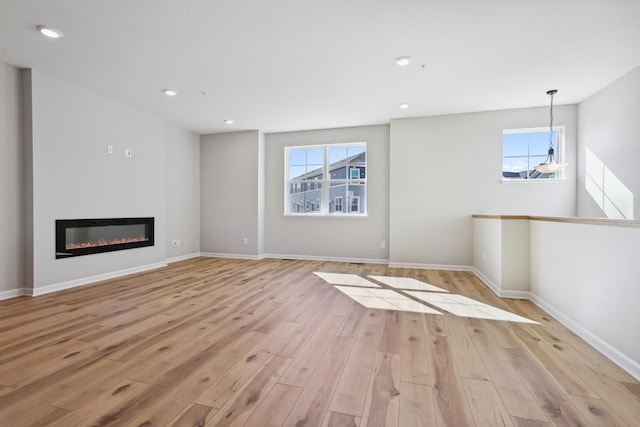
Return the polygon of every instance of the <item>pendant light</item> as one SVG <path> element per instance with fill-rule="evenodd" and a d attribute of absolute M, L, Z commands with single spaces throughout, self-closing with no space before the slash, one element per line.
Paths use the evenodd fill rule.
<path fill-rule="evenodd" d="M 557 91 L 558 90 L 550 90 L 546 92 L 551 97 L 550 104 L 550 114 L 549 137 L 549 142 L 548 155 L 545 162 L 535 167 L 535 170 L 541 173 L 545 174 L 549 174 L 556 173 L 562 171 L 567 167 L 567 163 L 558 163 L 555 157 L 553 146 L 553 98 Z"/>

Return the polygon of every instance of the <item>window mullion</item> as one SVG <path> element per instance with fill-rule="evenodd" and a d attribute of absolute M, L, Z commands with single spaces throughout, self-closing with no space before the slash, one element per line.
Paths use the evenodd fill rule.
<path fill-rule="evenodd" d="M 327 215 L 330 213 L 329 204 L 329 147 L 325 145 L 324 150 L 324 163 L 323 178 L 321 186 L 321 214 Z"/>

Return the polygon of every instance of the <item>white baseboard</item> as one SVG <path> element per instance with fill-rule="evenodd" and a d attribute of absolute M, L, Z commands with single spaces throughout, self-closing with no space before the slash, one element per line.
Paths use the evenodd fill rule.
<path fill-rule="evenodd" d="M 13 298 L 21 296 L 30 295 L 30 290 L 26 288 L 16 288 L 18 289 L 13 289 L 2 291 L 0 291 L 0 300 L 4 300 Z"/>
<path fill-rule="evenodd" d="M 93 276 L 73 280 L 49 285 L 33 289 L 29 295 L 33 296 L 37 296 L 85 285 L 92 283 L 136 273 L 142 272 L 167 266 L 167 263 L 162 262 L 152 264 L 116 271 Z"/>
<path fill-rule="evenodd" d="M 473 268 L 472 266 L 472 271 L 485 285 L 499 297 L 501 297 L 500 293 L 500 289 L 498 285 L 497 285 L 490 279 L 474 266 Z"/>
<path fill-rule="evenodd" d="M 411 263 L 393 262 L 389 262 L 388 266 L 392 268 L 403 268 L 418 269 L 437 270 L 460 271 L 473 271 L 473 267 L 469 266 L 461 265 L 449 265 L 433 264 Z"/>
<path fill-rule="evenodd" d="M 501 298 L 516 299 L 523 299 L 532 300 L 530 291 L 513 290 L 502 290 L 499 295 Z"/>
<path fill-rule="evenodd" d="M 479 270 L 475 266 L 471 266 L 471 271 L 492 291 L 499 297 L 503 298 L 518 299 L 530 299 L 530 295 L 531 295 L 529 291 L 515 290 L 503 290 Z"/>
<path fill-rule="evenodd" d="M 302 260 L 317 261 L 338 262 L 351 263 L 374 264 L 387 264 L 389 260 L 383 259 L 355 258 L 339 257 L 318 256 L 308 255 L 281 254 L 264 254 L 261 258 L 280 259 L 289 259 Z"/>
<path fill-rule="evenodd" d="M 193 253 L 175 257 L 169 258 L 165 260 L 165 264 L 169 264 L 190 259 L 202 256 L 200 252 L 195 252 L 197 253 Z"/>
<path fill-rule="evenodd" d="M 588 343 L 635 378 L 640 381 L 640 364 L 627 356 L 570 318 L 541 298 L 532 293 L 530 293 L 530 300 L 543 310 L 551 315 L 559 322 L 569 329 Z"/>
<path fill-rule="evenodd" d="M 218 258 L 240 259 L 253 260 L 259 260 L 263 258 L 262 256 L 258 255 L 241 254 L 223 253 L 200 252 L 199 256 L 205 257 Z"/>

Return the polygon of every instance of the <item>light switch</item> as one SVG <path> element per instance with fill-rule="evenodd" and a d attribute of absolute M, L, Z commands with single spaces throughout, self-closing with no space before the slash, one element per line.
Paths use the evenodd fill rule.
<path fill-rule="evenodd" d="M 124 156 L 127 157 L 132 157 L 132 149 L 128 148 L 125 148 L 124 151 Z"/>

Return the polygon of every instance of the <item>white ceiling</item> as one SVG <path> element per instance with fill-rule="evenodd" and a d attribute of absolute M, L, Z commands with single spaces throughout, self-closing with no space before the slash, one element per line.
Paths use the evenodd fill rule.
<path fill-rule="evenodd" d="M 30 67 L 162 117 L 200 134 L 251 129 L 273 132 L 387 123 L 393 118 L 493 110 L 548 105 L 547 89 L 557 88 L 556 104 L 578 103 L 640 64 L 640 0 L 163 0 L 0 0 L 0 61 L 20 67 Z M 44 39 L 34 27 L 41 23 L 63 30 L 64 38 L 57 40 Z M 394 57 L 409 55 L 414 61 L 404 68 L 394 64 Z M 177 89 L 179 96 L 170 99 L 161 92 L 165 88 Z M 232 126 L 222 123 L 227 117 L 236 120 Z M 409 103 L 409 109 L 400 110 L 400 103 Z"/>

